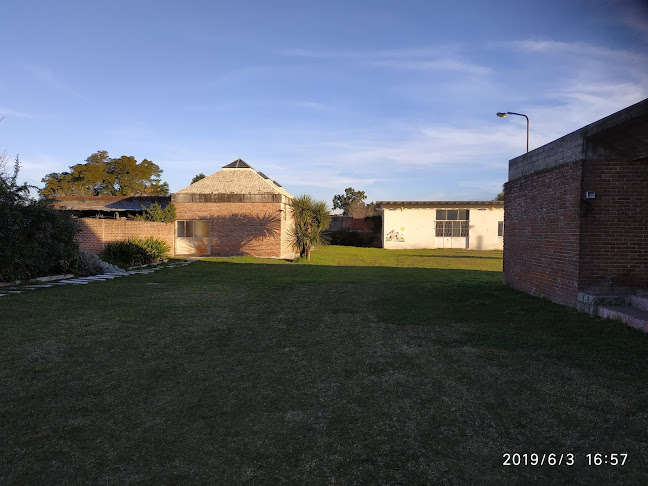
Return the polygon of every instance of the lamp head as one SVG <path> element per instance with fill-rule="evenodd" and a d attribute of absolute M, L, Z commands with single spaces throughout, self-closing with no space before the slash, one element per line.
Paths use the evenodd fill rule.
<path fill-rule="evenodd" d="M 498 112 L 497 115 L 499 117 L 503 117 L 501 118 L 507 117 L 507 113 Z"/>

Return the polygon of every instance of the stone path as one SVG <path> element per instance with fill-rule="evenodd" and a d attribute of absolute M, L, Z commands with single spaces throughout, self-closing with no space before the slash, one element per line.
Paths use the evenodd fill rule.
<path fill-rule="evenodd" d="M 110 273 L 86 277 L 72 278 L 68 278 L 56 281 L 50 281 L 40 284 L 36 283 L 0 288 L 0 297 L 41 289 L 69 285 L 85 285 L 96 282 L 100 282 L 130 275 L 139 274 L 149 274 L 164 269 L 174 268 L 189 265 L 194 261 L 184 261 L 182 262 L 144 268 L 137 270 L 130 270 L 122 274 Z"/>

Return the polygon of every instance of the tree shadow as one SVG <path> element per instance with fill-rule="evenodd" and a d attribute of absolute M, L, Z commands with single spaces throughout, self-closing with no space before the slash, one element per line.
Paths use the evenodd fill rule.
<path fill-rule="evenodd" d="M 240 214 L 233 214 L 226 216 L 216 216 L 210 218 L 211 248 L 211 255 L 218 256 L 248 255 L 269 256 L 279 256 L 281 252 L 281 212 L 277 212 L 260 215 Z"/>
<path fill-rule="evenodd" d="M 502 260 L 502 256 L 491 256 L 469 255 L 408 255 L 415 258 L 435 258 L 448 259 L 446 258 L 455 259 L 483 259 Z"/>

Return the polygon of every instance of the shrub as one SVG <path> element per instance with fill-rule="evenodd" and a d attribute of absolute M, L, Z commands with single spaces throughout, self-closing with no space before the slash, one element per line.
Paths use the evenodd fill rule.
<path fill-rule="evenodd" d="M 176 213 L 175 206 L 171 203 L 167 205 L 164 209 L 156 201 L 150 205 L 148 209 L 142 206 L 145 210 L 143 215 L 141 215 L 134 218 L 137 220 L 170 223 L 176 219 Z"/>
<path fill-rule="evenodd" d="M 54 273 L 64 273 L 75 271 L 78 265 L 79 249 L 75 237 L 79 230 L 78 223 L 69 213 L 54 209 L 53 202 L 47 199 L 34 200 L 29 197 L 30 186 L 17 184 L 16 181 L 20 165 L 17 157 L 12 177 L 0 173 L 0 281 L 25 280 Z"/>
<path fill-rule="evenodd" d="M 143 257 L 145 253 L 142 248 L 128 241 L 121 241 L 107 244 L 99 255 L 101 259 L 109 263 L 117 266 L 121 268 L 127 268 L 139 264 L 144 264 Z"/>
<path fill-rule="evenodd" d="M 130 238 L 129 240 L 118 242 L 108 244 L 99 256 L 102 260 L 122 268 L 127 268 L 136 265 L 144 265 L 163 258 L 170 250 L 169 246 L 162 240 L 153 237 L 149 237 L 144 239 L 138 238 Z"/>
<path fill-rule="evenodd" d="M 161 259 L 169 253 L 170 249 L 167 243 L 160 239 L 152 237 L 149 237 L 144 239 L 140 239 L 134 238 L 129 240 L 145 249 L 151 261 L 156 261 Z"/>
<path fill-rule="evenodd" d="M 333 245 L 360 247 L 374 247 L 379 246 L 380 236 L 377 232 L 359 232 L 346 229 L 330 232 L 330 243 Z"/>

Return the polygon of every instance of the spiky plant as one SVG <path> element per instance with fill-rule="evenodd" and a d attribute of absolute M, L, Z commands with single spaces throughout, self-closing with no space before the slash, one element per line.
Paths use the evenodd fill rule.
<path fill-rule="evenodd" d="M 323 231 L 330 225 L 331 219 L 329 209 L 324 201 L 316 201 L 309 195 L 302 195 L 295 198 L 289 203 L 293 213 L 294 221 L 294 228 L 291 232 L 293 248 L 298 252 L 301 258 L 305 257 L 309 261 L 312 248 L 327 244 Z"/>

